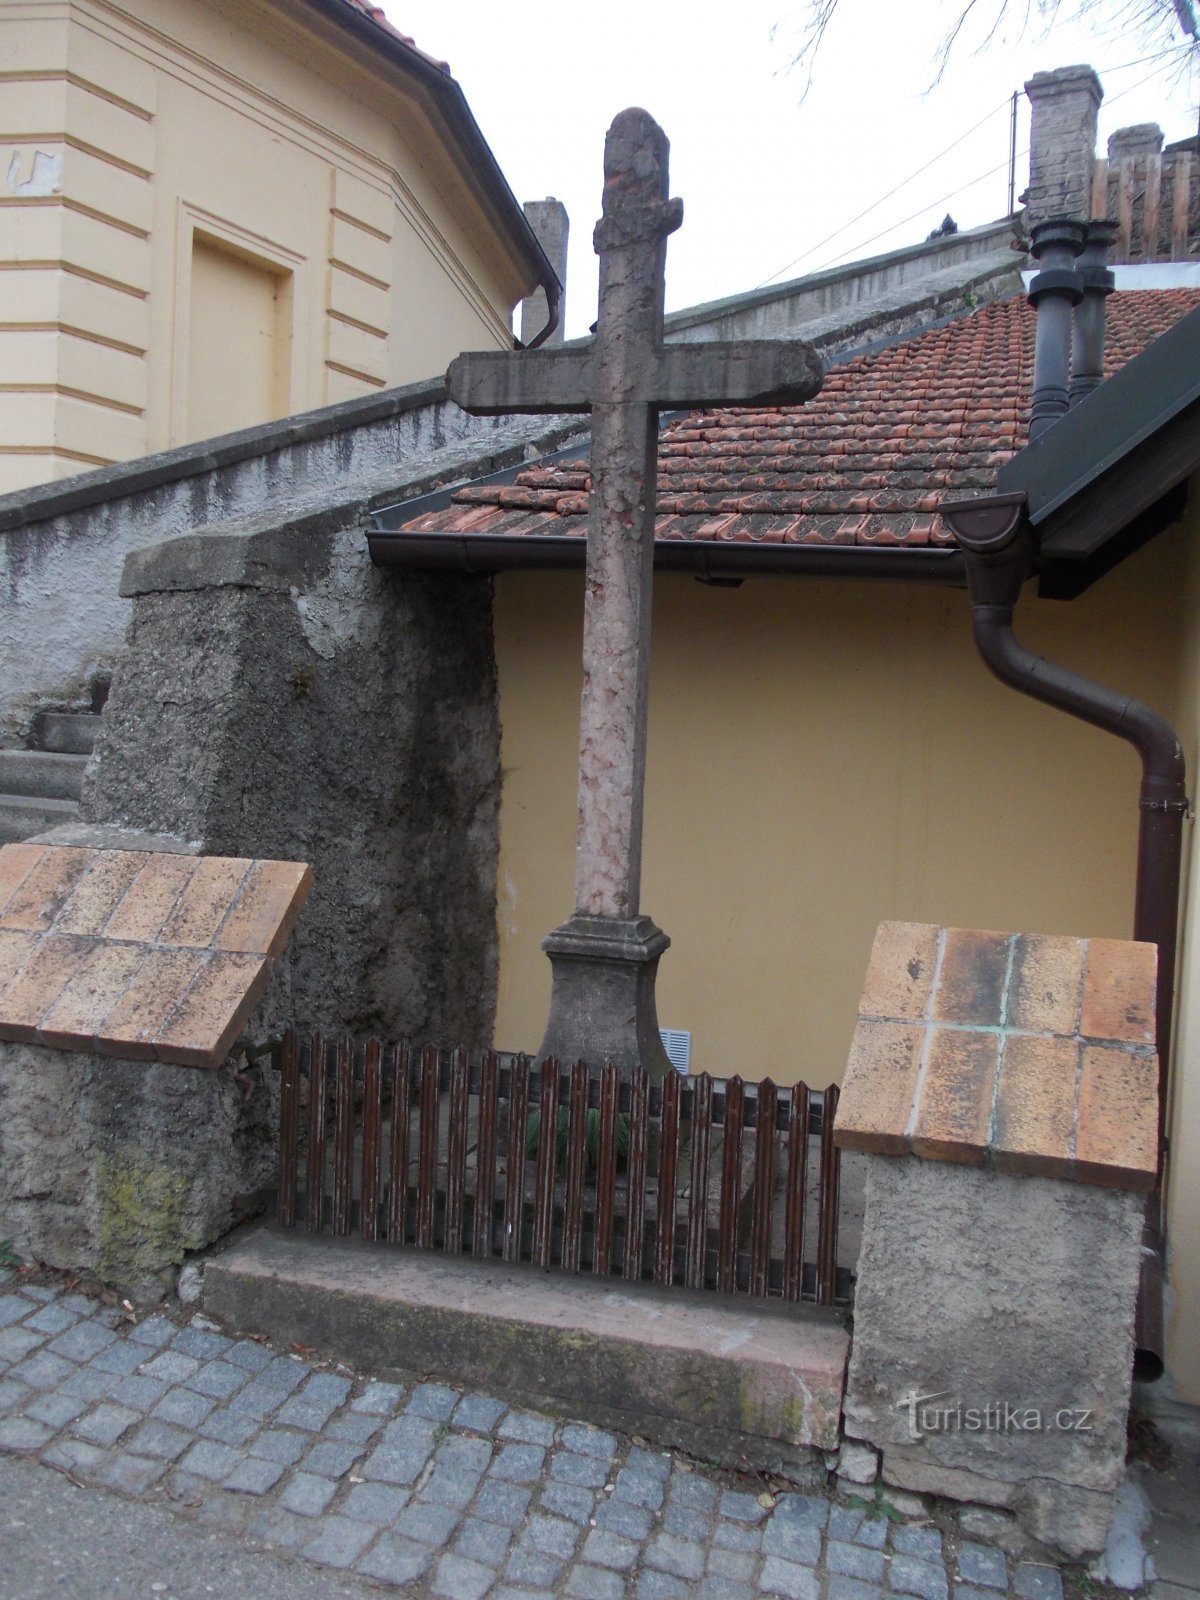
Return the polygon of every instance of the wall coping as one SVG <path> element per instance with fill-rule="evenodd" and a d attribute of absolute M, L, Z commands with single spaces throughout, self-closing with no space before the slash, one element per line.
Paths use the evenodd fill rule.
<path fill-rule="evenodd" d="M 929 924 L 884 922 L 876 934 L 835 1123 L 835 1142 L 844 1149 L 993 1168 L 998 1171 L 1142 1191 L 1152 1189 L 1157 1174 L 1158 1062 L 1155 1047 L 1156 946 L 1142 942 L 944 928 Z"/>

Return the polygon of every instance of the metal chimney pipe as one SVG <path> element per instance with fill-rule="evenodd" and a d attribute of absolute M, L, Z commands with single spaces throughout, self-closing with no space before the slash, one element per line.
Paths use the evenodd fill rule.
<path fill-rule="evenodd" d="M 1083 282 L 1083 297 L 1074 312 L 1069 403 L 1072 408 L 1103 381 L 1105 337 L 1105 308 L 1107 296 L 1116 288 L 1114 274 L 1107 267 L 1108 252 L 1117 237 L 1118 223 L 1107 219 L 1092 219 L 1088 225 L 1085 246 L 1079 259 L 1078 270 Z"/>
<path fill-rule="evenodd" d="M 1029 433 L 1031 443 L 1068 411 L 1073 310 L 1083 298 L 1083 279 L 1074 264 L 1085 244 L 1087 224 L 1068 218 L 1056 218 L 1035 225 L 1031 233 L 1031 251 L 1040 268 L 1029 286 L 1028 299 L 1037 312 L 1033 399 Z"/>

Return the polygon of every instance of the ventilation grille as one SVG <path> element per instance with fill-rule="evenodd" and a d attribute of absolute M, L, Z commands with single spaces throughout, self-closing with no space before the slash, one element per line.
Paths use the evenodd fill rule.
<path fill-rule="evenodd" d="M 666 1029 L 660 1029 L 660 1034 L 664 1048 L 672 1064 L 679 1073 L 686 1075 L 690 1073 L 691 1031 Z"/>

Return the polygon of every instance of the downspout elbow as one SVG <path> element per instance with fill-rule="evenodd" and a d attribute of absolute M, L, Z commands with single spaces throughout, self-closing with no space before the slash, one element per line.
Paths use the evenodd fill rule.
<path fill-rule="evenodd" d="M 551 272 L 542 277 L 540 284 L 546 295 L 548 316 L 546 324 L 525 349 L 532 350 L 539 348 L 553 335 L 559 325 L 562 297 L 562 287 L 556 275 Z M 521 348 L 520 341 L 515 341 L 517 347 Z"/>

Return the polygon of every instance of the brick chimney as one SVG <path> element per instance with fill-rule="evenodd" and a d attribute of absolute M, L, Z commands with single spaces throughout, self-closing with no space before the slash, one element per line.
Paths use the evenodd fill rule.
<path fill-rule="evenodd" d="M 1091 66 L 1075 65 L 1036 74 L 1024 85 L 1032 113 L 1028 218 L 1030 229 L 1051 219 L 1070 218 L 1085 222 L 1089 218 L 1093 167 L 1097 134 L 1097 115 L 1103 92 L 1099 79 Z"/>
<path fill-rule="evenodd" d="M 542 200 L 524 203 L 524 214 L 563 288 L 558 326 L 546 343 L 551 346 L 563 343 L 565 319 L 567 251 L 569 228 L 568 214 L 564 205 L 552 196 Z M 520 303 L 519 337 L 523 345 L 528 345 L 545 326 L 548 314 L 545 291 L 540 288 Z"/>
<path fill-rule="evenodd" d="M 1164 143 L 1164 135 L 1160 125 L 1153 123 L 1146 123 L 1119 128 L 1109 137 L 1107 149 L 1108 159 L 1114 162 L 1126 157 L 1142 157 L 1161 153 Z"/>

